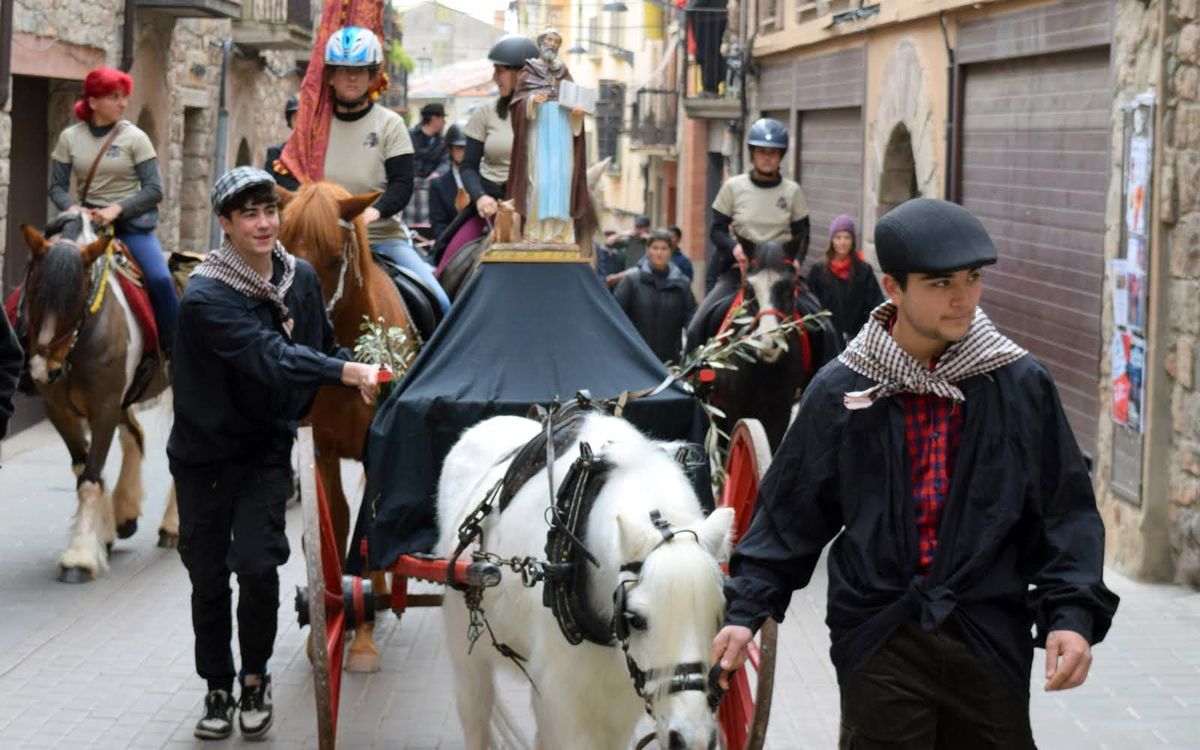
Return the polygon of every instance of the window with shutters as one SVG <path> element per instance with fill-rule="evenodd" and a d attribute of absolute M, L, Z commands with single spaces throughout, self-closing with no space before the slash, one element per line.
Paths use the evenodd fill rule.
<path fill-rule="evenodd" d="M 596 130 L 597 152 L 599 160 L 610 156 L 613 160 L 609 168 L 615 170 L 619 165 L 620 152 L 619 147 L 619 139 L 623 126 L 626 89 L 625 84 L 609 80 L 600 80 L 599 85 L 599 93 L 596 109 Z"/>

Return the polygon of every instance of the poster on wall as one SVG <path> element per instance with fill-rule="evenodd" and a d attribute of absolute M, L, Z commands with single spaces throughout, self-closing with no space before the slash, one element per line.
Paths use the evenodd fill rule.
<path fill-rule="evenodd" d="M 1152 158 L 1150 139 L 1144 135 L 1136 135 L 1130 138 L 1128 167 L 1126 175 L 1125 193 L 1126 197 L 1126 230 L 1131 235 L 1146 235 L 1146 216 L 1149 206 L 1149 192 L 1148 187 Z M 1139 129 L 1136 121 L 1139 116 L 1138 111 L 1134 111 L 1135 129 Z"/>
<path fill-rule="evenodd" d="M 1114 333 L 1112 344 L 1112 419 L 1116 423 L 1141 433 L 1143 429 L 1144 399 L 1145 342 L 1143 338 L 1124 331 L 1118 331 Z"/>
<path fill-rule="evenodd" d="M 1112 286 L 1111 293 L 1113 304 L 1113 321 L 1115 327 L 1128 327 L 1128 319 L 1127 262 L 1123 259 L 1115 259 L 1110 262 L 1110 278 Z"/>

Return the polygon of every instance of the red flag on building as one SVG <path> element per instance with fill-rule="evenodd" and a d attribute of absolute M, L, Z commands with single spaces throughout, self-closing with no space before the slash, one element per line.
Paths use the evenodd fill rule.
<path fill-rule="evenodd" d="M 324 80 L 324 53 L 327 40 L 336 31 L 347 26 L 359 26 L 373 30 L 382 42 L 384 0 L 326 0 L 307 69 L 299 94 L 299 107 L 293 132 L 284 149 L 280 159 L 284 168 L 302 182 L 316 182 L 324 178 L 324 162 L 329 136 L 333 105 L 329 87 Z M 379 76 L 371 88 L 374 92 L 386 85 L 386 75 L 382 66 Z"/>

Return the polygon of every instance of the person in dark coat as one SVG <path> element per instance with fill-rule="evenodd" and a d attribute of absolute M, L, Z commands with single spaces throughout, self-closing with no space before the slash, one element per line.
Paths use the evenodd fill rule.
<path fill-rule="evenodd" d="M 450 166 L 445 172 L 434 180 L 430 187 L 429 210 L 432 236 L 436 239 L 441 236 L 457 215 L 469 202 L 469 197 L 465 189 L 460 171 L 466 148 L 465 121 L 453 123 L 447 130 L 445 137 L 446 150 L 450 160 Z"/>
<path fill-rule="evenodd" d="M 671 258 L 671 262 L 675 264 L 689 281 L 692 281 L 694 277 L 694 267 L 692 261 L 684 253 L 681 246 L 682 238 L 682 231 L 680 227 L 676 225 L 672 225 L 667 229 L 672 238 L 672 244 L 673 250 Z"/>
<path fill-rule="evenodd" d="M 297 191 L 300 187 L 299 181 L 279 163 L 284 148 L 286 145 L 286 141 L 267 147 L 265 161 L 263 169 L 271 175 L 278 185 L 292 191 Z M 294 127 L 294 123 L 299 109 L 299 100 L 298 95 L 293 95 L 286 101 L 284 111 L 286 123 L 290 134 Z"/>
<path fill-rule="evenodd" d="M 267 667 L 276 633 L 279 593 L 278 568 L 290 555 L 284 526 L 285 506 L 292 488 L 290 454 L 297 423 L 308 413 L 320 386 L 340 384 L 358 388 L 366 402 L 373 403 L 379 367 L 353 362 L 351 352 L 337 345 L 315 270 L 305 261 L 294 257 L 277 241 L 279 218 L 275 183 L 267 172 L 243 165 L 225 174 L 213 186 L 211 200 L 224 234 L 222 246 L 209 252 L 194 272 L 183 296 L 171 373 L 174 395 L 174 420 L 167 447 L 169 467 L 175 481 L 180 525 L 179 553 L 190 577 L 196 669 L 208 686 L 203 715 L 193 731 L 201 739 L 221 739 L 232 734 L 234 661 L 230 646 L 232 634 L 230 574 L 237 574 L 239 589 L 237 612 L 241 692 L 238 704 L 240 733 L 249 738 L 263 738 L 272 724 L 271 682 Z"/>
<path fill-rule="evenodd" d="M 678 361 L 682 352 L 682 331 L 696 309 L 696 302 L 687 279 L 670 260 L 672 250 L 670 233 L 659 230 L 650 234 L 645 257 L 632 269 L 626 272 L 614 290 L 616 300 L 659 359 L 665 362 Z"/>
<path fill-rule="evenodd" d="M 810 290 L 832 315 L 832 322 L 845 343 L 854 337 L 866 322 L 872 310 L 885 300 L 872 269 L 858 249 L 856 229 L 852 217 L 843 214 L 836 217 L 831 226 L 830 243 L 825 255 L 825 262 L 812 267 L 808 280 Z"/>
<path fill-rule="evenodd" d="M 841 696 L 841 748 L 1033 748 L 1028 689 L 1035 646 L 1045 647 L 1045 690 L 1073 689 L 1085 680 L 1091 661 L 1091 646 L 1105 638 L 1119 600 L 1103 583 L 1104 533 L 1087 467 L 1065 416 L 1055 384 L 1045 365 L 998 332 L 978 306 L 982 290 L 981 267 L 996 262 L 996 249 L 980 221 L 958 205 L 931 199 L 915 199 L 886 214 L 876 226 L 876 246 L 889 302 L 880 306 L 848 348 L 816 375 L 763 481 L 751 527 L 732 554 L 725 625 L 713 643 L 713 659 L 726 674 L 742 665 L 751 635 L 769 617 L 782 621 L 793 591 L 808 584 L 822 550 L 833 539 L 828 559 L 828 622 Z"/>
<path fill-rule="evenodd" d="M 0 315 L 3 321 L 0 331 L 0 440 L 7 435 L 10 420 L 14 411 L 13 398 L 18 386 L 25 356 L 21 343 L 6 315 Z"/>

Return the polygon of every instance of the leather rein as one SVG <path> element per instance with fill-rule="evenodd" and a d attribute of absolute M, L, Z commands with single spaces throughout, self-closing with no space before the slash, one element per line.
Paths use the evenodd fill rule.
<path fill-rule="evenodd" d="M 358 250 L 356 229 L 354 224 L 343 219 L 339 219 L 338 224 L 346 232 L 343 244 L 343 250 L 340 260 L 340 267 L 337 285 L 334 292 L 326 306 L 327 315 L 332 316 L 334 308 L 343 296 L 347 271 L 352 265 L 355 285 L 362 288 L 363 282 L 361 270 L 358 260 Z"/>

